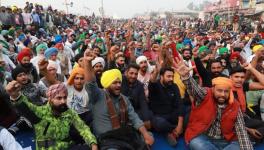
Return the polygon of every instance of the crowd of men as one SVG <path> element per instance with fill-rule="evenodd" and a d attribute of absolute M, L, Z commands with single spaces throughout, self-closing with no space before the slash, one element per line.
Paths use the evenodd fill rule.
<path fill-rule="evenodd" d="M 45 9 L 40 5 L 27 3 L 24 9 L 14 6 L 0 8 L 0 122 L 0 149 L 21 150 L 21 146 L 16 142 L 14 137 L 20 132 L 29 131 L 35 133 L 35 141 L 37 150 L 52 149 L 62 149 L 143 150 L 150 149 L 155 140 L 152 132 L 163 135 L 171 146 L 177 146 L 177 142 L 180 137 L 184 137 L 187 146 L 193 150 L 201 150 L 205 149 L 216 150 L 220 149 L 229 150 L 251 150 L 255 145 L 263 142 L 264 132 L 264 16 L 256 23 L 246 27 L 234 18 L 233 27 L 229 29 L 227 25 L 221 25 L 218 13 L 210 20 L 192 19 L 165 19 L 145 20 L 141 19 L 115 20 L 91 16 L 78 16 L 61 12 L 50 7 Z"/>

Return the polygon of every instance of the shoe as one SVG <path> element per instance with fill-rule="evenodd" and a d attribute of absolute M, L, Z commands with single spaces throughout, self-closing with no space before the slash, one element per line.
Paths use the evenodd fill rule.
<path fill-rule="evenodd" d="M 177 141 L 176 136 L 174 133 L 168 133 L 167 138 L 167 142 L 168 140 L 169 145 L 175 147 L 177 145 Z"/>

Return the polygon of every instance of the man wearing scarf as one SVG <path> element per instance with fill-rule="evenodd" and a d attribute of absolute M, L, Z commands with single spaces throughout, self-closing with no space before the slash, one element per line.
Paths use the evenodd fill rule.
<path fill-rule="evenodd" d="M 102 145 L 111 148 L 116 148 L 120 146 L 119 148 L 124 149 L 122 142 L 123 143 L 129 144 L 134 142 L 124 140 L 119 137 L 121 132 L 118 132 L 119 130 L 126 132 L 128 131 L 123 129 L 128 126 L 128 120 L 133 127 L 130 129 L 136 129 L 137 131 L 132 130 L 132 134 L 136 134 L 138 130 L 143 137 L 147 145 L 152 145 L 154 141 L 152 136 L 150 136 L 145 127 L 143 122 L 139 118 L 129 100 L 123 95 L 121 93 L 122 73 L 117 69 L 113 69 L 103 72 L 101 79 L 101 83 L 104 89 L 99 89 L 95 81 L 94 72 L 91 65 L 91 61 L 93 60 L 93 56 L 85 55 L 84 70 L 85 68 L 85 77 L 86 81 L 90 81 L 90 83 L 86 84 L 86 90 L 90 93 L 92 109 L 94 133 L 100 138 L 98 139 L 103 139 L 108 136 L 117 136 L 121 139 L 116 142 L 112 142 L 114 143 L 109 145 L 100 141 L 107 145 Z M 140 147 L 143 139 L 132 139 L 128 134 L 127 137 L 134 141 L 141 141 Z M 111 141 L 112 138 L 106 140 Z M 130 145 L 133 147 L 134 145 Z M 122 146 L 118 145 L 121 144 Z"/>
<path fill-rule="evenodd" d="M 10 96 L 11 102 L 15 105 L 19 112 L 26 115 L 29 113 L 33 114 L 35 116 L 30 118 L 32 123 L 34 123 L 34 127 L 36 136 L 36 143 L 37 149 L 41 150 L 48 149 L 80 149 L 84 148 L 89 149 L 90 146 L 92 150 L 97 150 L 97 142 L 95 136 L 91 133 L 90 129 L 79 117 L 77 113 L 70 109 L 68 109 L 66 102 L 68 94 L 66 86 L 63 84 L 57 84 L 50 86 L 47 92 L 48 102 L 46 105 L 40 107 L 35 105 L 30 102 L 27 97 L 20 93 L 20 89 L 21 85 L 16 81 L 12 81 L 7 85 L 6 90 Z M 76 145 L 69 139 L 70 137 L 69 135 L 70 127 L 74 127 L 80 134 L 87 145 Z"/>
<path fill-rule="evenodd" d="M 249 139 L 249 137 L 246 131 L 245 124 L 243 118 L 243 114 L 240 108 L 239 102 L 235 99 L 232 90 L 233 85 L 232 80 L 224 77 L 217 77 L 212 80 L 212 88 L 204 88 L 199 86 L 189 74 L 190 68 L 187 67 L 182 60 L 177 62 L 177 72 L 181 75 L 181 79 L 182 79 L 187 88 L 188 93 L 193 97 L 192 105 L 192 109 L 190 115 L 189 122 L 185 134 L 185 141 L 189 144 L 190 148 L 195 150 L 208 149 L 222 149 L 227 148 L 240 150 L 253 150 L 253 147 Z"/>

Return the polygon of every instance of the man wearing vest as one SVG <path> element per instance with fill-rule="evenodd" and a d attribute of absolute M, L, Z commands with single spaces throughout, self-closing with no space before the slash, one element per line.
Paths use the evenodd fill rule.
<path fill-rule="evenodd" d="M 118 150 L 127 149 L 138 149 L 140 148 L 130 143 L 135 143 L 136 138 L 130 137 L 130 135 L 122 134 L 129 130 L 122 130 L 130 125 L 135 129 L 137 129 L 129 133 L 138 133 L 136 130 L 140 132 L 144 139 L 147 145 L 152 145 L 154 141 L 153 137 L 149 135 L 146 129 L 142 120 L 141 121 L 130 102 L 125 96 L 121 94 L 121 88 L 122 76 L 121 72 L 117 69 L 108 70 L 103 73 L 101 79 L 101 83 L 104 89 L 99 89 L 96 83 L 92 67 L 91 62 L 93 58 L 92 54 L 88 54 L 84 53 L 84 61 L 85 77 L 86 81 L 91 81 L 85 85 L 88 92 L 91 97 L 92 110 L 93 118 L 94 118 L 92 127 L 93 125 L 95 135 L 98 136 L 99 141 L 100 149 L 113 149 Z M 139 146 L 145 145 L 141 137 L 136 139 L 140 139 L 143 143 L 138 145 Z M 130 148 L 123 145 L 129 145 Z M 129 139 L 131 140 L 124 140 Z"/>
<path fill-rule="evenodd" d="M 217 149 L 234 150 L 253 150 L 253 147 L 250 141 L 246 130 L 242 112 L 240 109 L 238 101 L 234 99 L 232 88 L 232 82 L 230 79 L 223 77 L 217 77 L 212 80 L 212 88 L 202 88 L 190 77 L 189 72 L 191 69 L 186 66 L 182 60 L 178 60 L 176 69 L 187 88 L 188 93 L 193 97 L 192 105 L 192 109 L 190 115 L 189 122 L 185 134 L 185 140 L 189 145 L 191 149 L 197 150 L 208 149 L 213 150 Z"/>

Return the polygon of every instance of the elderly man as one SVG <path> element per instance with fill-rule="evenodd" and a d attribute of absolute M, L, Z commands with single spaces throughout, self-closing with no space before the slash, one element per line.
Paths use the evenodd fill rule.
<path fill-rule="evenodd" d="M 242 112 L 240 108 L 239 103 L 234 97 L 232 90 L 233 85 L 231 80 L 227 78 L 223 77 L 217 77 L 212 80 L 212 88 L 203 88 L 198 85 L 190 75 L 189 72 L 191 69 L 186 66 L 182 60 L 177 62 L 177 71 L 181 76 L 181 78 L 186 86 L 189 93 L 193 98 L 192 105 L 192 109 L 190 115 L 189 122 L 185 134 L 185 140 L 189 145 L 191 149 L 199 150 L 204 149 L 225 149 L 240 150 L 238 149 L 247 150 L 253 150 L 253 147 L 250 141 L 246 130 Z"/>
<path fill-rule="evenodd" d="M 30 103 L 27 97 L 21 94 L 20 89 L 21 85 L 16 81 L 12 81 L 6 86 L 6 90 L 9 95 L 12 102 L 21 113 L 27 116 L 26 112 L 27 113 L 35 114 L 36 119 L 31 121 L 36 125 L 34 125 L 36 137 L 36 143 L 37 149 L 43 150 L 46 149 L 70 149 L 70 147 L 73 149 L 89 149 L 88 145 L 77 146 L 73 146 L 72 142 L 69 138 L 70 127 L 72 126 L 78 130 L 80 134 L 83 138 L 86 144 L 88 144 L 93 150 L 97 150 L 97 142 L 95 136 L 91 132 L 89 128 L 80 118 L 77 113 L 67 107 L 66 101 L 68 95 L 66 86 L 63 84 L 57 84 L 50 86 L 47 92 L 48 104 L 40 107 Z"/>
<path fill-rule="evenodd" d="M 122 75 L 120 71 L 116 69 L 112 69 L 104 72 L 101 78 L 101 83 L 104 89 L 99 89 L 95 82 L 91 82 L 86 85 L 86 90 L 90 93 L 92 107 L 93 121 L 94 132 L 99 138 L 102 150 L 104 148 L 108 149 L 112 148 L 119 149 L 126 149 L 128 144 L 134 148 L 138 148 L 145 145 L 141 138 L 135 138 L 138 132 L 132 129 L 138 130 L 142 135 L 144 139 L 146 144 L 151 145 L 153 144 L 154 140 L 152 136 L 150 136 L 145 127 L 143 122 L 139 118 L 130 102 L 125 96 L 121 94 L 121 89 Z M 85 55 L 85 73 L 86 81 L 90 81 L 94 80 L 94 75 L 91 63 L 93 56 Z M 130 128 L 129 123 L 134 127 L 135 128 Z"/>

